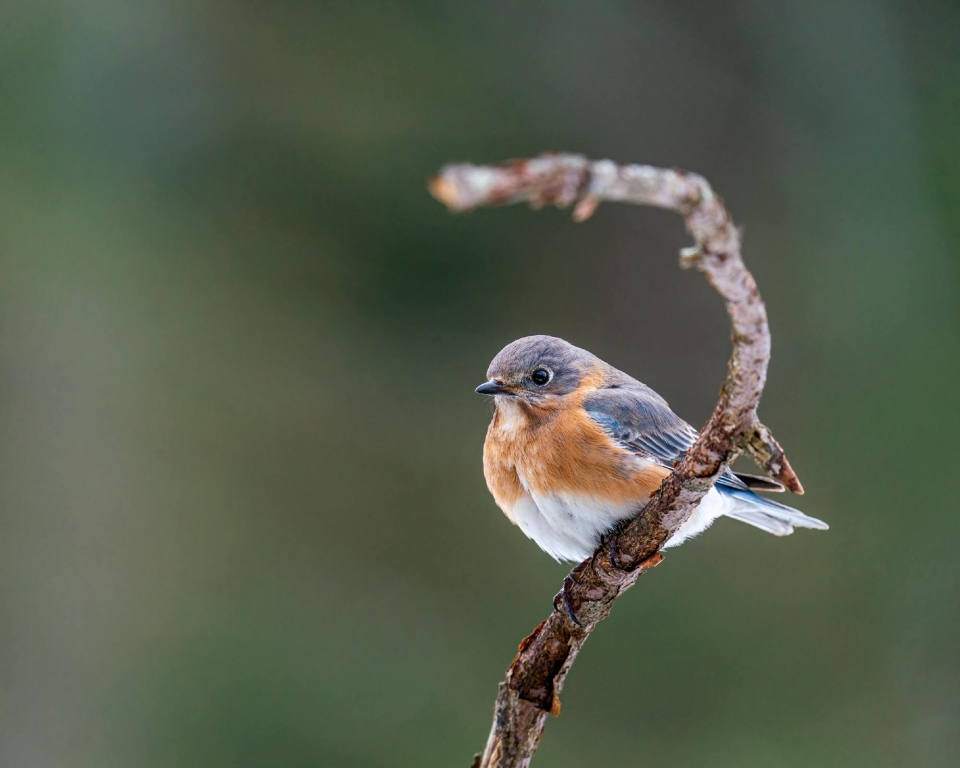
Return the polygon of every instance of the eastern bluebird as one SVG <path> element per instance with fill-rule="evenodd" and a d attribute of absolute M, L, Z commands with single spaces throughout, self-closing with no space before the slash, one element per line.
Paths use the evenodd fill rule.
<path fill-rule="evenodd" d="M 558 338 L 540 335 L 523 338 L 508 345 L 494 359 L 487 370 L 488 381 L 475 390 L 494 397 L 495 408 L 484 446 L 484 473 L 489 490 L 507 517 L 556 560 L 581 561 L 590 555 L 606 533 L 623 520 L 631 519 L 656 491 L 675 463 L 698 437 L 698 432 L 672 412 L 665 400 L 648 387 L 591 354 Z M 675 546 L 707 529 L 719 516 L 728 516 L 779 536 L 791 534 L 795 527 L 827 529 L 828 525 L 797 510 L 759 496 L 751 490 L 782 491 L 783 486 L 767 478 L 734 473 L 728 468 L 689 518 L 664 545 Z"/>

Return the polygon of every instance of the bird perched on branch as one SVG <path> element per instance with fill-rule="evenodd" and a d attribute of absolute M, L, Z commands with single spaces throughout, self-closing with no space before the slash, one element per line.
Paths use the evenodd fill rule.
<path fill-rule="evenodd" d="M 650 388 L 584 350 L 558 338 L 540 335 L 522 338 L 506 346 L 489 365 L 486 382 L 475 391 L 495 398 L 494 414 L 486 436 L 483 460 L 486 483 L 496 502 L 510 520 L 556 560 L 582 561 L 594 551 L 604 535 L 619 523 L 635 516 L 672 470 L 673 465 L 696 440 L 699 432 L 672 412 L 665 400 Z M 795 527 L 827 529 L 828 525 L 797 510 L 757 495 L 754 491 L 783 491 L 781 484 L 767 478 L 734 473 L 727 468 L 690 517 L 664 545 L 675 546 L 707 529 L 720 516 L 730 517 L 779 536 L 791 534 Z"/>

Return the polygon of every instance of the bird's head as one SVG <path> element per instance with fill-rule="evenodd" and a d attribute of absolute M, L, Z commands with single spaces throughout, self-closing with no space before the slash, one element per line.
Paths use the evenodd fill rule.
<path fill-rule="evenodd" d="M 506 346 L 492 361 L 487 371 L 488 381 L 476 388 L 476 392 L 484 395 L 515 399 L 534 405 L 547 405 L 575 391 L 590 378 L 596 378 L 604 364 L 592 354 L 556 337 L 538 335 L 521 338 Z"/>

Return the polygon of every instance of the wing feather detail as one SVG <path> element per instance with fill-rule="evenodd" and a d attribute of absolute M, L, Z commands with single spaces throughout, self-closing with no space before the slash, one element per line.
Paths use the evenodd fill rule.
<path fill-rule="evenodd" d="M 584 398 L 583 406 L 588 415 L 623 447 L 642 457 L 652 459 L 664 467 L 672 469 L 674 465 L 694 443 L 699 435 L 698 431 L 674 413 L 664 399 L 643 384 L 635 384 L 595 390 Z M 738 489 L 747 489 L 748 485 L 728 469 L 717 481 L 720 485 Z"/>

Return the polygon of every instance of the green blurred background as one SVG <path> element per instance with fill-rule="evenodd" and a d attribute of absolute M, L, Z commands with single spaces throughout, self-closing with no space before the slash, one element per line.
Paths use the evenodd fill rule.
<path fill-rule="evenodd" d="M 447 160 L 489 162 L 553 149 L 696 170 L 709 178 L 746 230 L 745 254 L 769 305 L 775 350 L 761 415 L 785 444 L 808 492 L 797 504 L 833 527 L 780 540 L 727 520 L 678 551 L 623 599 L 590 641 L 567 682 L 562 718 L 549 723 L 536 765 L 797 766 L 960 766 L 960 516 L 957 501 L 960 359 L 960 8 L 955 1 L 765 2 L 291 2 L 7 0 L 0 11 L 0 447 L 0 764 L 7 767 L 302 766 L 465 767 L 488 734 L 496 686 L 519 641 L 547 612 L 565 571 L 509 524 L 486 493 L 479 458 L 490 405 L 473 393 L 491 357 L 511 339 L 536 332 L 563 336 L 652 385 L 688 420 L 701 425 L 713 406 L 730 346 L 722 304 L 700 276 L 677 270 L 676 251 L 688 242 L 674 214 L 608 205 L 582 226 L 563 212 L 513 208 L 453 217 L 425 193 L 425 180 Z"/>

